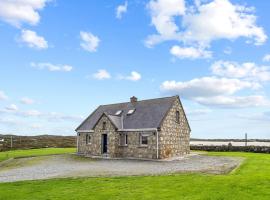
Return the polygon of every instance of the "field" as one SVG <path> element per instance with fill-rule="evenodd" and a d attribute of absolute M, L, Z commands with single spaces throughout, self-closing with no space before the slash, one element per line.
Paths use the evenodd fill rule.
<path fill-rule="evenodd" d="M 75 152 L 75 148 L 42 148 L 44 149 L 39 149 L 21 150 L 16 150 L 10 151 L 0 152 L 0 162 L 6 160 L 10 158 L 26 157 L 33 156 L 40 156 L 45 155 L 60 154 L 69 153 L 73 153 Z"/>
<path fill-rule="evenodd" d="M 109 178 L 98 178 L 56 179 L 37 181 L 29 181 L 10 183 L 0 183 L 0 199 L 6 200 L 10 199 L 14 200 L 21 199 L 27 200 L 72 199 L 158 199 L 190 199 L 194 200 L 199 199 L 257 199 L 261 200 L 266 199 L 268 200 L 270 195 L 270 154 L 265 154 L 226 152 L 213 152 L 208 155 L 245 157 L 245 162 L 237 169 L 227 175 L 188 174 L 180 174 L 161 176 L 142 176 Z"/>
<path fill-rule="evenodd" d="M 75 148 L 76 146 L 76 136 L 66 136 L 48 135 L 30 136 L 10 135 L 1 135 L 0 133 L 0 151 L 14 150 L 17 149 L 27 149 L 48 148 L 71 148 L 71 147 Z"/>

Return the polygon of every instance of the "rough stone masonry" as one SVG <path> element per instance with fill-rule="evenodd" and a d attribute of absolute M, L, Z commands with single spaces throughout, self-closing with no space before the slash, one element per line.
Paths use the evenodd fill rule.
<path fill-rule="evenodd" d="M 181 156 L 189 153 L 190 149 L 189 142 L 191 130 L 181 102 L 179 96 L 174 96 L 162 98 L 138 101 L 136 97 L 132 97 L 129 102 L 121 103 L 117 104 L 101 105 L 76 129 L 77 135 L 77 139 L 78 153 L 92 157 L 130 158 L 162 159 Z"/>

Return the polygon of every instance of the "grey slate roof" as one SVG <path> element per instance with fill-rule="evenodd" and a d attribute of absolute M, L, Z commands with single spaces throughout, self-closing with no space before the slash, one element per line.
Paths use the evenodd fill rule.
<path fill-rule="evenodd" d="M 107 115 L 108 117 L 112 122 L 118 129 L 122 129 L 123 125 L 122 123 L 122 119 L 121 116 Z"/>
<path fill-rule="evenodd" d="M 102 115 L 106 114 L 118 129 L 125 129 L 138 129 L 155 128 L 159 128 L 162 121 L 173 104 L 176 99 L 180 97 L 176 96 L 171 96 L 173 97 L 168 97 L 153 99 L 138 101 L 135 103 L 128 102 L 115 104 L 103 105 L 99 106 L 76 130 L 77 132 L 80 131 L 92 130 Z M 134 113 L 130 115 L 127 115 L 127 112 L 131 109 L 135 109 Z M 119 110 L 123 111 L 120 116 L 115 116 L 115 113 Z M 123 119 L 120 118 L 122 114 Z"/>

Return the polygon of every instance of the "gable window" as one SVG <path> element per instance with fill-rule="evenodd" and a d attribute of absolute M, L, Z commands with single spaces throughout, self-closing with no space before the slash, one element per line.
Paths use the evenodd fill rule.
<path fill-rule="evenodd" d="M 121 134 L 120 135 L 120 143 L 119 141 L 120 146 L 127 146 L 128 144 L 128 135 L 129 134 L 123 133 Z"/>
<path fill-rule="evenodd" d="M 148 144 L 148 135 L 142 134 L 140 136 L 140 145 L 143 146 L 147 146 Z"/>
<path fill-rule="evenodd" d="M 86 144 L 91 144 L 91 134 L 86 134 Z"/>
<path fill-rule="evenodd" d="M 179 111 L 176 111 L 176 122 L 179 123 L 180 123 L 180 115 Z"/>
<path fill-rule="evenodd" d="M 103 122 L 102 127 L 103 130 L 106 130 L 106 122 Z"/>

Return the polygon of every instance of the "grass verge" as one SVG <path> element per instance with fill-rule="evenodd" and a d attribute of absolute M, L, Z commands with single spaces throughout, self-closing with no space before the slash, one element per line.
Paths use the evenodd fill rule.
<path fill-rule="evenodd" d="M 41 148 L 43 149 L 38 149 L 20 150 L 14 150 L 10 151 L 0 152 L 0 162 L 11 158 L 27 157 L 36 156 L 49 155 L 58 154 L 73 153 L 77 150 L 74 148 Z"/>
<path fill-rule="evenodd" d="M 48 200 L 52 199 L 54 200 L 97 199 L 141 199 L 179 199 L 184 200 L 188 199 L 197 200 L 205 199 L 209 200 L 214 199 L 251 199 L 268 200 L 270 195 L 270 154 L 265 154 L 226 152 L 212 152 L 208 155 L 223 156 L 231 156 L 244 157 L 245 161 L 240 167 L 231 173 L 226 175 L 187 174 L 181 174 L 158 176 L 125 177 L 103 178 L 98 178 L 56 179 L 37 181 L 27 181 L 11 183 L 0 183 L 0 199 L 25 200 Z"/>

